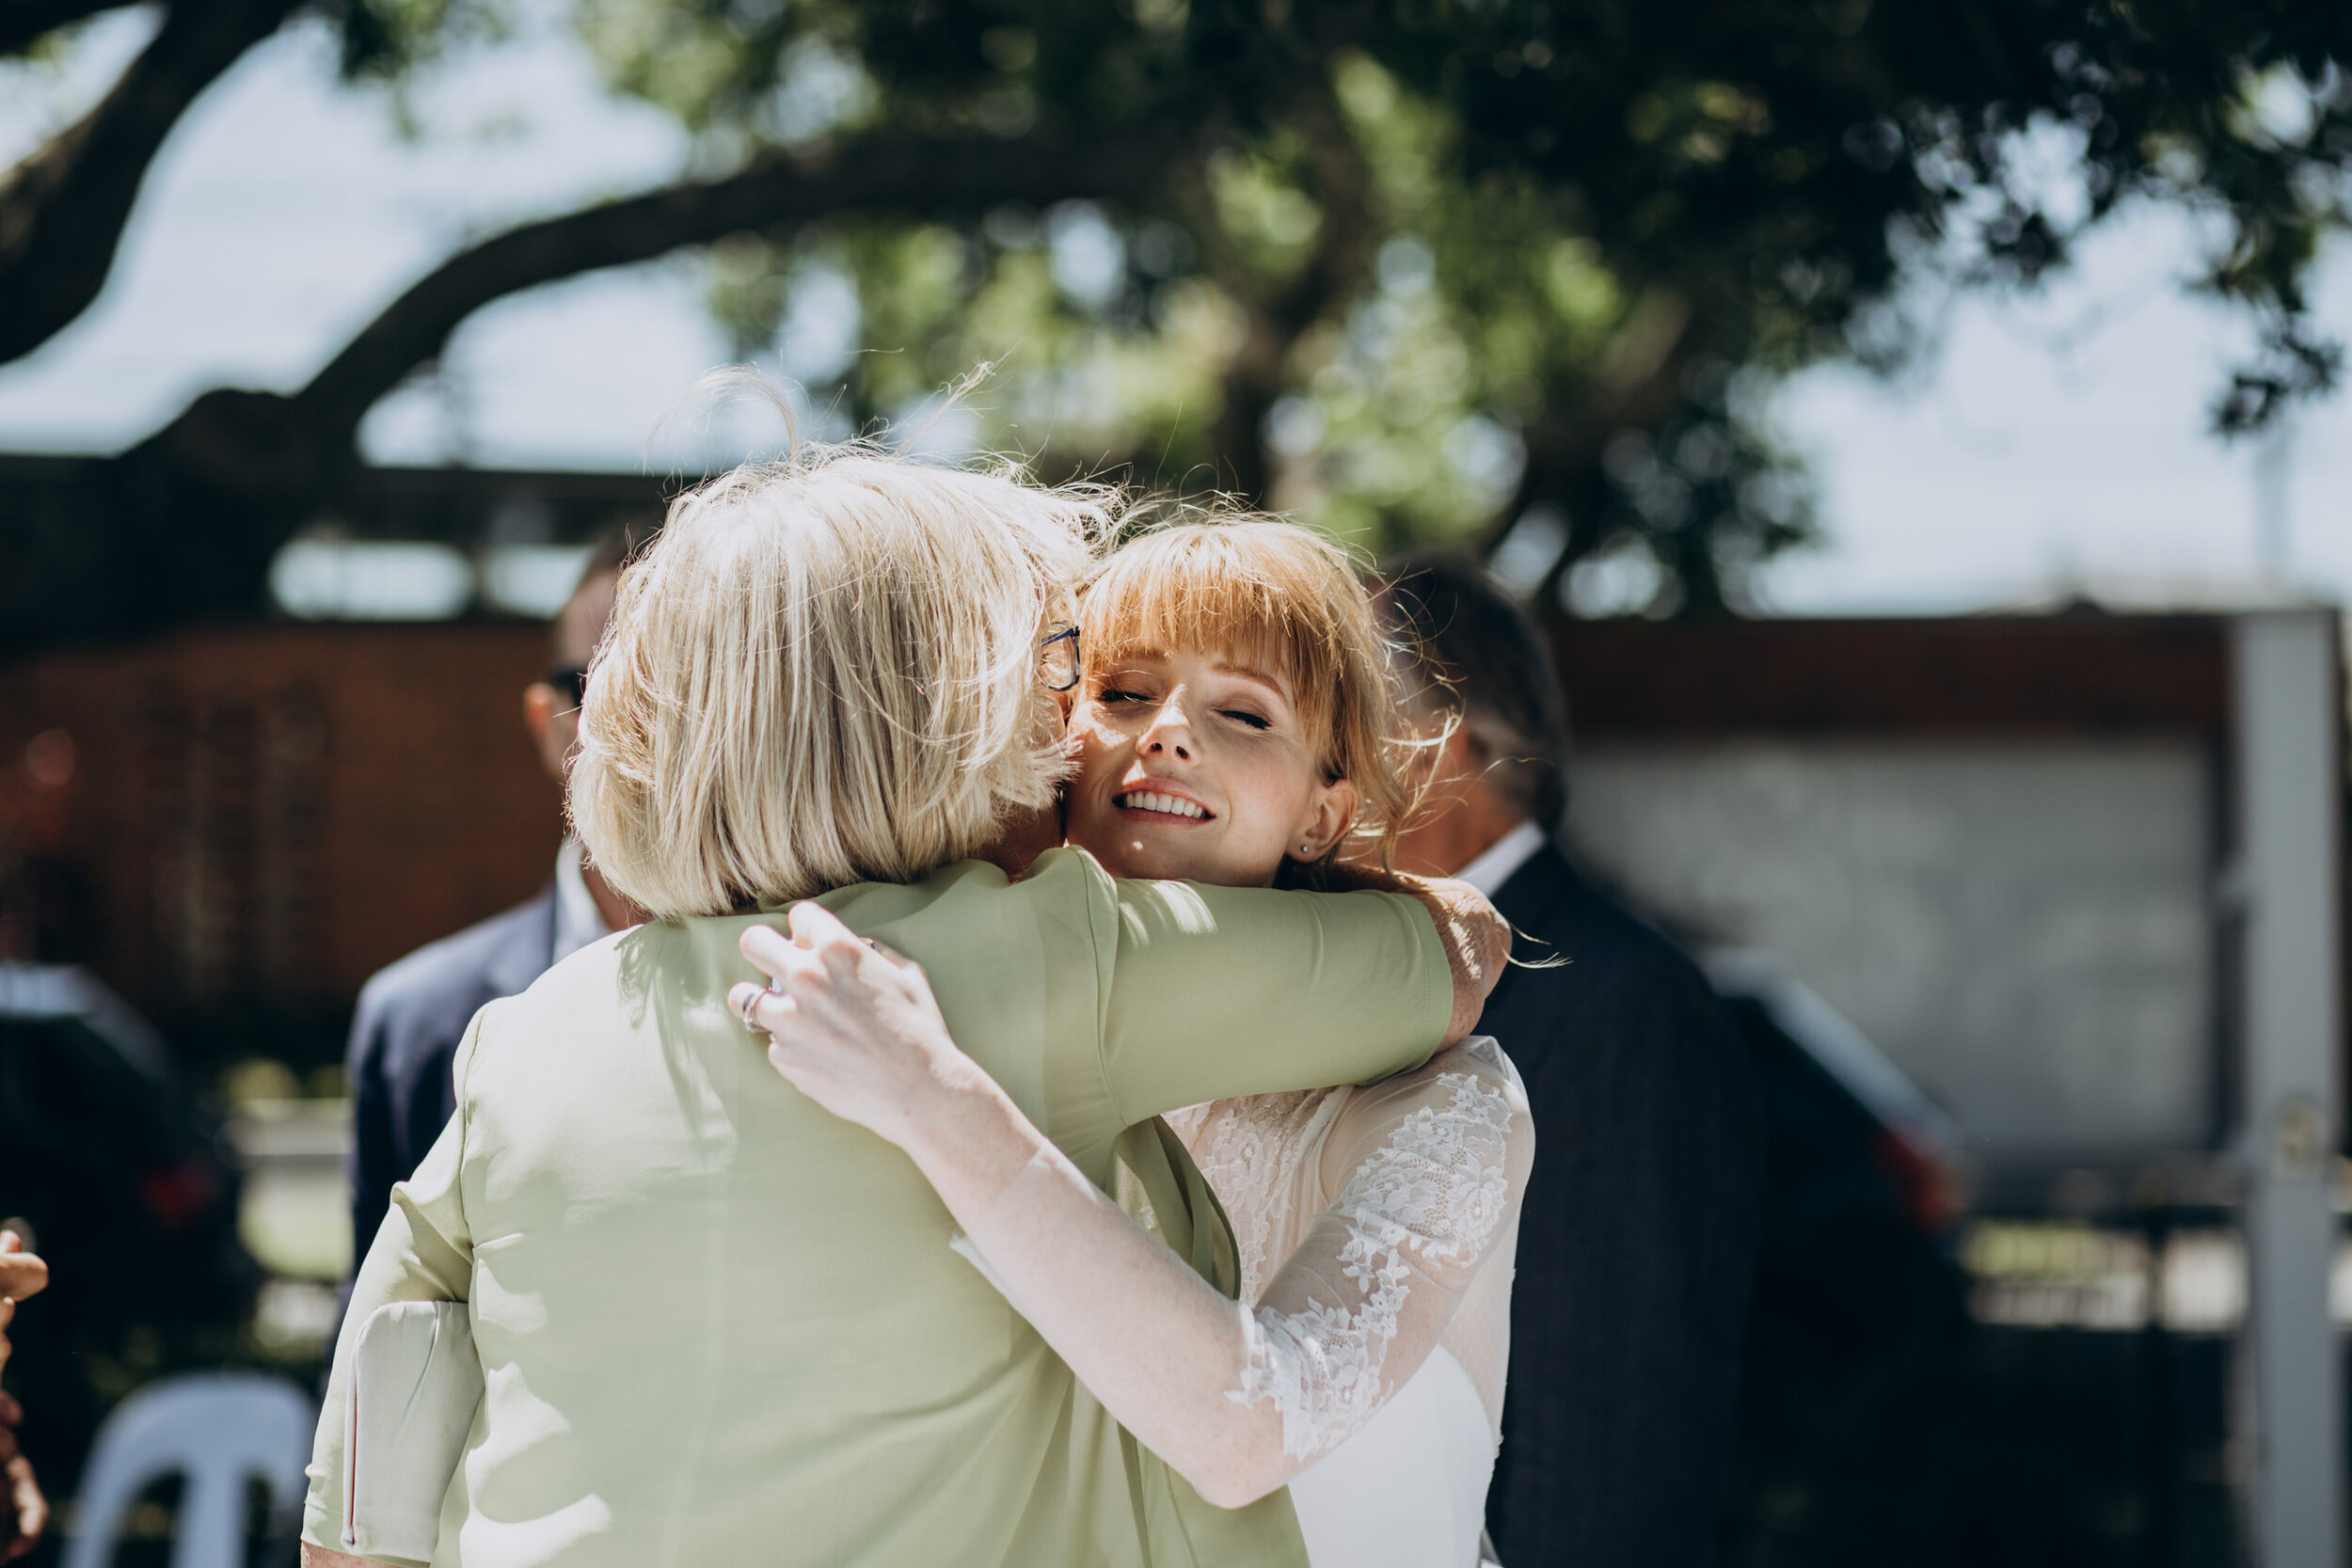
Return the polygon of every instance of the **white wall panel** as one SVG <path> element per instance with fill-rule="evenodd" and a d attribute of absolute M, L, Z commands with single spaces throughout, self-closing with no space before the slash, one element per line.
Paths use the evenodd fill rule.
<path fill-rule="evenodd" d="M 2212 779 L 2203 749 L 2181 743 L 1729 743 L 1588 746 L 1575 760 L 1568 836 L 1583 857 L 1654 911 L 1715 941 L 1766 949 L 1848 1017 L 1954 1115 L 1973 1155 L 1989 1165 L 2100 1160 L 2206 1145 L 2213 1131 Z"/>

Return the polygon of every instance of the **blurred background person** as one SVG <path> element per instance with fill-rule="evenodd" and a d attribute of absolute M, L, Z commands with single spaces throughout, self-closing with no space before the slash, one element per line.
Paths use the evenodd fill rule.
<path fill-rule="evenodd" d="M 40 1544 L 47 1519 L 47 1506 L 29 1460 L 19 1451 L 15 1432 L 23 1418 L 22 1408 L 12 1397 L 0 1392 L 0 1477 L 7 1481 L 7 1506 L 0 1510 L 0 1560 L 12 1560 L 32 1551 Z M 8 1334 L 18 1303 L 40 1291 L 47 1285 L 47 1263 L 26 1249 L 23 1234 L 15 1228 L 0 1229 L 0 1371 L 4 1371 L 13 1349 Z"/>
<path fill-rule="evenodd" d="M 1417 664 L 1406 682 L 1428 731 L 1460 715 L 1434 760 L 1428 801 L 1397 846 L 1400 871 L 1459 878 L 1487 894 L 1518 933 L 1515 960 L 1497 986 L 1477 1026 L 1502 1043 L 1522 1073 L 1541 1135 L 1523 1209 L 1502 1448 L 1487 1507 L 1490 1534 L 1510 1568 L 1712 1561 L 1715 1520 L 1733 1443 L 1743 1338 L 1760 1221 L 1764 1136 L 1747 1056 L 1728 1017 L 1698 970 L 1677 948 L 1581 878 L 1550 837 L 1566 808 L 1565 698 L 1533 623 L 1472 559 L 1422 551 L 1395 558 L 1384 570 L 1383 610 Z"/>
<path fill-rule="evenodd" d="M 410 1176 L 454 1110 L 451 1060 L 471 1016 L 486 1002 L 521 991 L 555 962 L 640 918 L 583 859 L 580 843 L 567 834 L 559 852 L 552 881 L 530 901 L 409 954 L 371 977 L 358 997 L 346 1058 L 354 1123 L 350 1166 L 354 1262 L 364 1255 L 386 1213 L 390 1186 Z M 550 673 L 522 694 L 525 726 L 549 777 L 564 781 L 578 736 L 578 716 L 589 662 L 609 623 L 628 539 L 615 532 L 591 554 L 577 587 L 552 623 Z"/>

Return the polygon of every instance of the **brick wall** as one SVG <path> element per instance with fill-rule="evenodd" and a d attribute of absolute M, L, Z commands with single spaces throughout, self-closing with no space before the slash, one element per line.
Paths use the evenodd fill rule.
<path fill-rule="evenodd" d="M 560 832 L 560 793 L 542 772 L 521 727 L 521 690 L 547 668 L 547 629 L 530 623 L 458 623 L 428 626 L 273 626 L 192 632 L 136 647 L 53 653 L 0 670 L 0 836 L 14 839 L 15 879 L 43 901 L 44 945 L 82 959 L 159 1021 L 208 1027 L 332 1025 L 370 973 L 412 948 L 531 895 L 548 880 Z M 72 770 L 58 784 L 54 739 L 43 768 L 24 762 L 33 736 L 57 730 L 72 738 Z"/>

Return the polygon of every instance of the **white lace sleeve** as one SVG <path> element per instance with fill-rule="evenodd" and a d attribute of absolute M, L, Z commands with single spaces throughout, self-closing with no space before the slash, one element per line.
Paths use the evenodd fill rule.
<path fill-rule="evenodd" d="M 1522 1088 L 1492 1041 L 1475 1040 L 1442 1053 L 1421 1069 L 1353 1093 L 1323 1149 L 1325 1179 L 1340 1178 L 1336 1198 L 1307 1228 L 1296 1250 L 1266 1287 L 1253 1312 L 1248 1359 L 1233 1401 L 1271 1404 L 1279 1415 L 1284 1454 L 1296 1461 L 1325 1454 L 1358 1429 L 1425 1359 L 1467 1290 L 1513 1221 L 1533 1157 L 1534 1133 Z"/>

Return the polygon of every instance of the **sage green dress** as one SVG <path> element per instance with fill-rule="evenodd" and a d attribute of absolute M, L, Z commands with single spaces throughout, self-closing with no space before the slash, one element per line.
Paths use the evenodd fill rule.
<path fill-rule="evenodd" d="M 1182 1564 L 1306 1566 L 1286 1493 L 1237 1511 L 1216 1509 L 1123 1433 L 980 1273 L 950 1248 L 953 1221 L 911 1161 L 878 1136 L 833 1117 L 781 1080 L 725 1002 L 731 984 L 760 977 L 736 949 L 745 923 L 766 915 L 645 925 L 583 950 L 476 1017 L 454 1060 L 457 1113 L 414 1178 L 402 1185 L 358 1276 L 318 1431 L 302 1536 L 340 1550 L 344 1402 L 354 1338 L 373 1308 L 392 1300 L 468 1300 L 486 1391 L 443 1506 L 437 1562 L 492 1568 L 545 1564 L 1087 1568 Z M 1017 884 L 977 862 L 950 865 L 912 885 L 861 884 L 821 900 L 851 926 L 923 963 L 953 1037 L 1098 1183 L 1173 1145 L 1153 1132 L 1158 1113 L 1215 1099 L 1378 1079 L 1422 1063 L 1441 1040 L 1453 997 L 1447 961 L 1428 913 L 1408 898 L 1113 880 L 1082 850 L 1056 849 Z M 1189 1215 L 1162 1213 L 1168 1237 L 1207 1270 Z"/>

